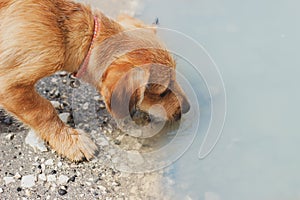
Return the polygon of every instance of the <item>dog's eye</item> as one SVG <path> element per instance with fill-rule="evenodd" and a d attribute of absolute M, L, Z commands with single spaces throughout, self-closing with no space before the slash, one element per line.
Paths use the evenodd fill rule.
<path fill-rule="evenodd" d="M 170 89 L 166 89 L 163 93 L 160 94 L 161 99 L 162 98 L 166 96 L 166 95 L 170 93 Z"/>

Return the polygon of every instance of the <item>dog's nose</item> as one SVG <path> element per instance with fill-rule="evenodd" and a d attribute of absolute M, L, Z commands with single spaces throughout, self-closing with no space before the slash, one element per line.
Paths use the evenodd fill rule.
<path fill-rule="evenodd" d="M 186 100 L 185 99 L 182 103 L 181 108 L 183 114 L 187 113 L 190 109 L 190 105 L 188 101 Z"/>

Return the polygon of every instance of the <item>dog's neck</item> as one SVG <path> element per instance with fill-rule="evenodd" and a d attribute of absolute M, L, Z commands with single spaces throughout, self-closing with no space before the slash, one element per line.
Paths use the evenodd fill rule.
<path fill-rule="evenodd" d="M 87 73 L 93 74 L 93 72 L 99 70 L 100 66 L 95 68 L 89 69 L 88 63 L 86 67 L 84 62 L 89 63 L 90 58 L 89 54 L 91 53 L 92 49 L 90 49 L 92 43 L 94 43 L 94 46 L 98 46 L 107 38 L 122 31 L 122 28 L 119 24 L 105 16 L 105 15 L 98 11 L 92 12 L 90 8 L 77 3 L 73 3 L 67 7 L 73 6 L 71 10 L 61 8 L 63 11 L 61 17 L 61 28 L 65 36 L 64 40 L 65 44 L 65 62 L 64 70 L 75 73 L 81 70 L 81 66 L 86 68 L 81 76 L 83 76 Z M 97 34 L 95 37 L 95 19 L 97 19 L 97 25 L 98 27 Z M 90 82 L 88 78 L 83 77 L 86 81 Z"/>
<path fill-rule="evenodd" d="M 93 35 L 94 24 L 94 20 L 92 12 L 90 8 L 78 3 L 76 3 L 69 1 L 63 1 L 57 5 L 59 11 L 58 16 L 58 23 L 62 32 L 63 37 L 63 41 L 65 45 L 65 49 L 64 53 L 65 55 L 64 66 L 64 70 L 71 72 L 77 71 L 79 67 L 83 61 L 89 48 Z"/>

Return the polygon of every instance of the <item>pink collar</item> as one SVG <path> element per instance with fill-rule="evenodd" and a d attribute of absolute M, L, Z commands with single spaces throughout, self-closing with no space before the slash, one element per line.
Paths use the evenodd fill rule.
<path fill-rule="evenodd" d="M 80 67 L 79 66 L 79 70 L 76 72 L 75 72 L 74 76 L 77 78 L 81 78 L 85 73 L 86 72 L 88 67 L 89 61 L 93 47 L 94 47 L 94 42 L 97 36 L 98 36 L 99 30 L 99 25 L 100 27 L 98 19 L 95 15 L 94 17 L 94 32 L 92 40 L 90 44 L 90 46 L 87 54 Z"/>

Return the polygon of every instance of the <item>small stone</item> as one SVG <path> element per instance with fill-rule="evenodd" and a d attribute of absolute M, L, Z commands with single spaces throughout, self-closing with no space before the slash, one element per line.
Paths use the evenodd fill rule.
<path fill-rule="evenodd" d="M 45 165 L 48 166 L 53 166 L 54 164 L 53 159 L 49 159 L 45 161 Z"/>
<path fill-rule="evenodd" d="M 42 152 L 44 152 L 48 151 L 45 145 L 43 140 L 39 138 L 33 130 L 30 130 L 28 133 L 28 134 L 25 139 L 25 143 L 31 146 L 34 150 L 34 151 L 38 150 Z"/>
<path fill-rule="evenodd" d="M 57 183 L 61 185 L 63 185 L 67 183 L 69 179 L 68 177 L 64 175 L 60 175 L 58 178 L 58 179 Z"/>
<path fill-rule="evenodd" d="M 58 108 L 60 107 L 60 103 L 57 101 L 50 101 L 53 106 L 53 107 Z"/>
<path fill-rule="evenodd" d="M 15 179 L 20 179 L 22 177 L 19 173 L 18 171 L 14 176 Z"/>
<path fill-rule="evenodd" d="M 4 139 L 8 140 L 12 140 L 14 138 L 14 134 L 10 133 L 4 137 L 6 138 Z"/>
<path fill-rule="evenodd" d="M 39 173 L 38 178 L 39 181 L 43 181 L 43 182 L 47 181 L 47 178 L 45 174 L 40 174 Z"/>
<path fill-rule="evenodd" d="M 54 175 L 48 175 L 47 178 L 47 182 L 55 182 L 56 180 L 56 176 Z"/>
<path fill-rule="evenodd" d="M 107 188 L 101 185 L 98 186 L 98 187 L 102 192 L 106 192 L 107 189 L 105 189 Z"/>
<path fill-rule="evenodd" d="M 41 164 L 41 170 L 44 171 L 45 171 L 46 167 L 45 164 Z"/>
<path fill-rule="evenodd" d="M 104 102 L 101 102 L 99 106 L 100 108 L 101 109 L 105 109 L 106 107 Z"/>
<path fill-rule="evenodd" d="M 90 187 L 92 184 L 89 182 L 85 182 L 86 185 Z"/>
<path fill-rule="evenodd" d="M 26 191 L 25 189 L 25 194 L 28 198 L 29 197 L 31 196 L 31 191 L 27 189 Z"/>
<path fill-rule="evenodd" d="M 89 107 L 89 103 L 87 102 L 85 103 L 84 103 L 82 108 L 85 110 L 88 110 Z"/>
<path fill-rule="evenodd" d="M 30 188 L 34 186 L 35 186 L 35 181 L 36 179 L 34 175 L 26 175 L 28 176 L 23 176 L 21 180 L 21 187 L 24 188 Z"/>
<path fill-rule="evenodd" d="M 71 177 L 67 182 L 75 182 L 77 176 L 75 175 Z"/>
<path fill-rule="evenodd" d="M 102 99 L 98 94 L 96 97 L 95 95 L 93 99 L 96 101 L 101 101 Z"/>
<path fill-rule="evenodd" d="M 62 162 L 59 161 L 57 164 L 57 167 L 60 167 L 58 168 L 62 167 L 63 163 L 62 165 Z"/>
<path fill-rule="evenodd" d="M 68 193 L 67 192 L 67 191 L 63 189 L 59 189 L 58 192 L 58 194 L 62 196 Z"/>
<path fill-rule="evenodd" d="M 79 80 L 75 79 L 74 79 L 70 81 L 70 86 L 73 88 L 77 88 L 81 86 L 79 85 L 81 85 Z"/>
<path fill-rule="evenodd" d="M 3 179 L 5 183 L 5 185 L 7 185 L 11 183 L 14 183 L 15 182 L 14 177 L 4 177 Z"/>
<path fill-rule="evenodd" d="M 68 75 L 68 72 L 64 71 L 60 71 L 62 72 L 59 72 L 59 76 L 64 77 Z"/>
<path fill-rule="evenodd" d="M 21 189 L 23 188 L 19 187 L 17 188 L 17 192 L 19 192 L 23 190 Z"/>
<path fill-rule="evenodd" d="M 67 123 L 69 119 L 70 115 L 70 113 L 63 113 L 59 114 L 60 119 L 65 123 Z"/>
<path fill-rule="evenodd" d="M 9 126 L 10 125 L 13 123 L 13 119 L 10 117 L 5 117 L 4 121 L 3 122 L 4 124 Z"/>
<path fill-rule="evenodd" d="M 56 78 L 52 78 L 51 81 L 53 83 L 57 83 L 57 79 Z"/>
<path fill-rule="evenodd" d="M 2 188 L 0 188 L 0 193 L 3 193 L 4 192 Z"/>

